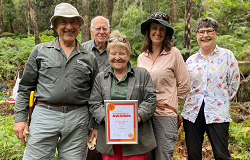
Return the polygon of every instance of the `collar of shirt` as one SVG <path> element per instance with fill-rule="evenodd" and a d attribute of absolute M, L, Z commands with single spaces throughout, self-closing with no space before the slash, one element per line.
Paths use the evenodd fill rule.
<path fill-rule="evenodd" d="M 161 51 L 159 55 L 166 55 L 171 53 L 171 50 L 167 52 L 168 51 L 163 50 L 162 53 Z M 146 53 L 145 51 L 145 54 L 148 58 L 150 55 L 149 51 L 148 50 Z"/>
<path fill-rule="evenodd" d="M 114 76 L 113 69 L 110 65 L 110 67 L 108 67 L 102 72 L 106 73 L 104 75 L 105 78 L 109 76 L 109 74 L 113 74 Z M 127 74 L 129 75 L 129 74 L 133 75 L 134 73 L 134 71 L 132 65 L 130 61 L 128 61 L 128 68 L 129 66 Z"/>
<path fill-rule="evenodd" d="M 131 63 L 129 62 L 127 63 L 128 69 L 127 74 L 130 73 L 131 73 Z M 112 67 L 110 67 L 108 71 L 110 73 L 114 75 L 114 72 Z"/>
<path fill-rule="evenodd" d="M 91 41 L 91 50 L 94 51 L 92 50 L 97 50 L 99 53 L 100 54 L 106 53 L 105 52 L 107 48 L 107 44 L 105 47 L 102 51 L 101 53 L 100 53 L 98 48 L 95 46 L 95 42 L 93 38 Z M 107 41 L 107 43 L 108 43 L 108 42 Z"/>
<path fill-rule="evenodd" d="M 220 51 L 218 46 L 216 43 L 216 46 L 214 50 L 208 57 L 209 58 L 212 56 L 216 55 L 216 56 L 220 54 Z M 202 54 L 201 49 L 201 47 L 198 52 L 199 53 L 198 56 L 200 56 L 206 59 L 204 55 Z"/>
<path fill-rule="evenodd" d="M 52 42 L 48 43 L 47 42 L 47 47 L 51 48 L 54 47 L 55 49 L 59 49 L 60 44 L 59 41 L 59 37 L 56 37 Z M 81 46 L 77 39 L 76 40 L 76 45 L 77 43 L 76 48 L 76 49 L 79 54 L 81 51 L 80 50 L 80 46 Z"/>

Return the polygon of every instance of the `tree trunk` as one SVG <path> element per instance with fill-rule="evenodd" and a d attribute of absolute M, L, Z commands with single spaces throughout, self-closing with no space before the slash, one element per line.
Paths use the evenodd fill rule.
<path fill-rule="evenodd" d="M 1 0 L 0 1 L 0 34 L 4 33 L 3 32 L 3 18 L 2 13 Z"/>
<path fill-rule="evenodd" d="M 25 11 L 26 20 L 27 26 L 27 36 L 30 37 L 30 19 L 29 12 L 26 13 Z"/>
<path fill-rule="evenodd" d="M 40 43 L 41 43 L 41 41 L 39 35 L 38 26 L 36 20 L 33 6 L 32 1 L 33 0 L 27 0 L 28 4 L 28 7 L 31 19 L 32 27 L 34 32 L 35 38 L 35 43 L 36 45 Z"/>
<path fill-rule="evenodd" d="M 106 0 L 105 11 L 105 16 L 108 20 L 109 18 L 110 26 L 111 26 L 112 19 L 113 5 L 113 0 Z"/>
<path fill-rule="evenodd" d="M 9 20 L 10 23 L 11 33 L 14 33 L 14 29 L 11 17 Z"/>
<path fill-rule="evenodd" d="M 4 33 L 3 32 L 3 21 L 2 8 L 2 1 L 0 0 L 0 34 Z"/>
<path fill-rule="evenodd" d="M 98 6 L 97 15 L 102 15 L 102 0 L 98 0 Z"/>
<path fill-rule="evenodd" d="M 81 36 L 81 43 L 83 43 L 89 41 L 91 39 L 90 30 L 89 32 L 90 24 L 90 13 L 89 9 L 90 11 L 89 7 L 90 9 L 90 4 L 89 0 L 82 0 L 82 16 L 83 16 L 85 21 L 85 25 L 82 26 L 81 33 L 82 31 Z"/>
<path fill-rule="evenodd" d="M 184 44 L 184 48 L 186 48 L 190 50 L 191 48 L 191 21 L 192 5 L 192 0 L 187 0 L 185 13 L 185 29 Z"/>
<path fill-rule="evenodd" d="M 171 20 L 170 18 L 171 22 L 172 23 L 177 23 L 178 20 L 177 19 L 176 5 L 175 0 L 173 0 L 173 1 L 170 5 L 170 14 Z"/>

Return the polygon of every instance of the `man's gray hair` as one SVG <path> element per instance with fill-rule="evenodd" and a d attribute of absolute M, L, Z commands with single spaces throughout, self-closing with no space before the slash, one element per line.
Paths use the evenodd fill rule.
<path fill-rule="evenodd" d="M 97 17 L 101 17 L 105 19 L 107 21 L 108 25 L 109 28 L 110 26 L 109 19 L 106 18 L 102 16 L 97 16 Z M 93 21 L 96 17 L 94 18 L 91 20 L 91 29 L 93 26 Z"/>
<path fill-rule="evenodd" d="M 197 33 L 199 29 L 205 27 L 205 28 L 212 27 L 217 33 L 219 30 L 219 23 L 215 20 L 213 18 L 207 17 L 205 18 L 203 18 L 197 22 L 196 29 L 196 33 Z"/>

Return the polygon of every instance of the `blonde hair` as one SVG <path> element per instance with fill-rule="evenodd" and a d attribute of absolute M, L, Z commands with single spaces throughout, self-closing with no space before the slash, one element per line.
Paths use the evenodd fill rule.
<path fill-rule="evenodd" d="M 130 56 L 131 52 L 131 50 L 130 45 L 128 41 L 128 40 L 124 43 L 125 42 L 121 42 L 117 39 L 113 40 L 115 41 L 109 42 L 109 41 L 108 39 L 107 51 L 108 55 L 109 53 L 111 48 L 115 46 L 117 46 L 125 48 L 127 52 Z M 126 36 L 122 34 L 117 30 L 113 31 L 110 35 L 110 38 L 109 39 L 115 37 L 119 37 L 126 38 Z"/>

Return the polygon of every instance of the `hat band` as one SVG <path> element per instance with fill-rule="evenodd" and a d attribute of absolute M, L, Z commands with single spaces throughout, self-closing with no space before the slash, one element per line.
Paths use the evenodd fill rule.
<path fill-rule="evenodd" d="M 169 23 L 169 21 L 170 17 L 166 14 L 157 13 L 153 14 L 149 17 L 152 18 L 157 19 L 161 19 Z"/>

